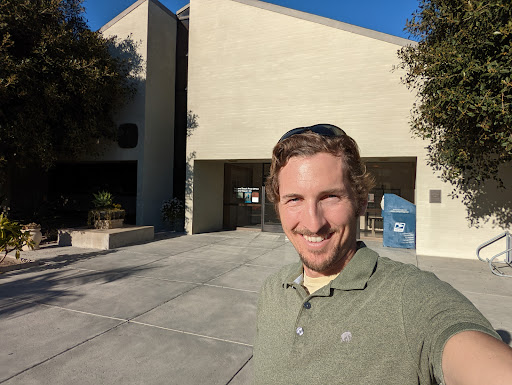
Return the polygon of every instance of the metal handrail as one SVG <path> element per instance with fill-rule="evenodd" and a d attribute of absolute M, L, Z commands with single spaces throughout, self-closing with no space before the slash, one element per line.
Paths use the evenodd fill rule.
<path fill-rule="evenodd" d="M 477 247 L 476 253 L 479 260 L 484 262 L 488 262 L 491 272 L 496 275 L 501 276 L 512 277 L 512 275 L 508 275 L 501 272 L 500 267 L 494 264 L 496 258 L 497 258 L 506 253 L 506 257 L 504 261 L 497 261 L 495 262 L 505 264 L 512 268 L 512 237 L 509 231 L 505 231 L 497 236 L 485 242 Z M 504 251 L 500 252 L 489 259 L 483 259 L 480 255 L 480 251 L 484 248 L 503 238 L 506 238 L 506 248 Z"/>

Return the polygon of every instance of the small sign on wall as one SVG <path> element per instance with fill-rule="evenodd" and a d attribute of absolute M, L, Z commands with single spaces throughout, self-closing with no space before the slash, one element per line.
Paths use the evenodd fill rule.
<path fill-rule="evenodd" d="M 242 200 L 245 203 L 259 203 L 259 188 L 255 187 L 235 187 L 233 191 L 236 195 L 237 198 Z"/>
<path fill-rule="evenodd" d="M 441 203 L 441 190 L 429 190 L 429 203 Z"/>

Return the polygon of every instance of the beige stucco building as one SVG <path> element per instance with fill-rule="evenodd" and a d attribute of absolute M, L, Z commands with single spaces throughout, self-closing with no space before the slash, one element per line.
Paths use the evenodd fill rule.
<path fill-rule="evenodd" d="M 177 17 L 159 2 L 142 0 L 135 3 L 99 30 L 106 36 L 116 36 L 119 41 L 128 38 L 134 43 L 142 63 L 142 71 L 137 75 L 138 81 L 137 92 L 134 98 L 119 114 L 117 120 L 120 126 L 128 124 L 137 126 L 137 145 L 132 148 L 122 148 L 117 145 L 111 146 L 100 162 L 136 162 L 136 223 L 142 225 L 154 225 L 158 230 L 162 225 L 160 210 L 163 201 L 173 196 L 174 147 L 175 133 L 175 83 L 176 69 Z"/>
<path fill-rule="evenodd" d="M 175 55 L 176 30 L 185 21 L 188 28 L 188 71 L 186 89 L 186 111 L 188 116 L 183 171 L 187 232 L 194 233 L 249 227 L 272 231 L 279 227 L 271 204 L 265 204 L 263 185 L 269 166 L 272 147 L 283 133 L 292 128 L 320 123 L 330 123 L 341 127 L 357 141 L 370 170 L 376 175 L 377 183 L 369 207 L 370 215 L 380 216 L 380 198 L 385 193 L 395 193 L 416 204 L 417 211 L 416 234 L 417 254 L 473 259 L 476 246 L 502 231 L 489 225 L 477 229 L 469 228 L 463 203 L 449 197 L 451 186 L 443 183 L 426 163 L 426 142 L 411 136 L 409 124 L 410 112 L 416 96 L 400 82 L 401 72 L 393 69 L 398 63 L 397 52 L 402 46 L 415 43 L 405 39 L 255 0 L 193 0 L 174 16 L 155 0 L 140 0 L 101 30 L 104 34 L 129 34 L 143 42 L 140 47 L 147 64 L 145 84 L 137 98 L 120 117 L 120 121 L 136 122 L 141 129 L 139 147 L 122 153 L 117 150 L 108 155 L 114 158 L 127 157 L 138 160 L 137 222 L 145 225 L 157 219 L 155 210 L 172 191 L 173 159 L 169 149 L 173 147 L 174 113 L 174 84 L 185 75 L 180 70 L 176 76 L 172 59 Z M 185 145 L 185 136 L 181 136 L 176 148 Z"/>

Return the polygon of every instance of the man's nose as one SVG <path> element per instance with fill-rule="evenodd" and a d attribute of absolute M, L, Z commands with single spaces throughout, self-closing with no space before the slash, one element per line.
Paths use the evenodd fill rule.
<path fill-rule="evenodd" d="M 307 205 L 306 210 L 303 211 L 302 220 L 302 225 L 306 228 L 312 233 L 317 234 L 324 228 L 327 222 L 326 218 L 325 218 L 323 209 L 318 202 L 308 202 Z"/>

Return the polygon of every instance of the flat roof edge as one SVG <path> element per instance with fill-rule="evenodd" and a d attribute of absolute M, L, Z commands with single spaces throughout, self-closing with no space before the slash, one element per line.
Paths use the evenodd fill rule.
<path fill-rule="evenodd" d="M 185 10 L 190 7 L 190 3 L 187 4 L 178 10 L 176 11 L 176 15 L 177 15 Z"/>
<path fill-rule="evenodd" d="M 141 5 L 147 1 L 149 1 L 155 4 L 165 12 L 172 17 L 177 20 L 177 16 L 164 5 L 157 0 L 138 0 L 115 17 L 100 28 L 98 32 L 103 32 L 115 24 L 126 16 Z"/>
<path fill-rule="evenodd" d="M 170 16 L 176 20 L 178 20 L 177 15 L 176 15 L 164 5 L 159 1 L 157 0 L 148 0 L 151 1 L 160 8 L 166 13 Z"/>
<path fill-rule="evenodd" d="M 402 46 L 415 45 L 418 43 L 414 41 L 407 39 L 362 27 L 324 17 L 301 11 L 273 4 L 258 0 L 231 0 L 236 2 L 289 16 L 316 23 L 353 33 L 390 43 Z"/>

